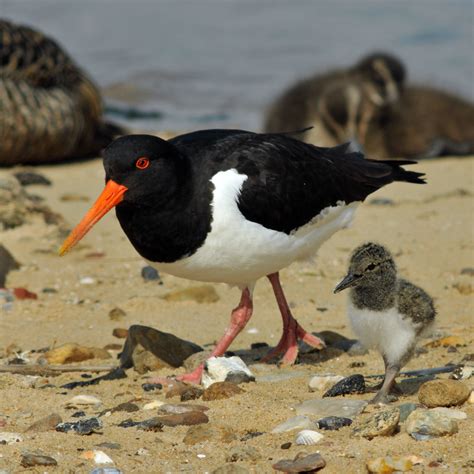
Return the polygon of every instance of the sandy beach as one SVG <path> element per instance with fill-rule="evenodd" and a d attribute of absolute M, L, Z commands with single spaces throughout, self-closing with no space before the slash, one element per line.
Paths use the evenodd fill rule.
<path fill-rule="evenodd" d="M 306 400 L 321 398 L 321 392 L 310 392 L 307 384 L 312 375 L 322 373 L 371 375 L 383 372 L 382 359 L 374 352 L 359 356 L 324 351 L 290 368 L 259 364 L 250 367 L 258 381 L 241 386 L 245 392 L 228 399 L 197 403 L 208 406 L 209 426 L 226 425 L 236 436 L 230 443 L 215 439 L 192 445 L 182 443 L 188 426 L 165 427 L 162 432 L 148 432 L 116 426 L 127 418 L 142 420 L 156 415 L 156 410 L 144 411 L 143 406 L 153 400 L 165 400 L 165 391 L 144 392 L 141 386 L 151 374 L 139 375 L 130 368 L 128 378 L 70 391 L 60 388 L 61 384 L 81 378 L 77 372 L 34 380 L 18 374 L 0 374 L 0 431 L 20 433 L 23 441 L 0 447 L 0 472 L 91 472 L 95 463 L 82 458 L 83 451 L 105 442 L 119 443 L 119 449 L 100 448 L 112 458 L 115 466 L 126 473 L 177 472 L 211 472 L 223 465 L 234 466 L 223 472 L 271 473 L 274 462 L 295 457 L 298 452 L 320 452 L 327 464 L 323 472 L 366 472 L 366 462 L 380 456 L 419 456 L 422 461 L 414 467 L 414 472 L 472 472 L 474 468 L 474 405 L 465 403 L 460 409 L 468 414 L 455 435 L 417 442 L 406 433 L 402 423 L 398 434 L 369 440 L 352 436 L 352 427 L 324 432 L 324 439 L 314 446 L 297 446 L 294 442 L 295 432 L 272 434 L 272 428 L 296 414 L 293 407 Z M 36 215 L 25 225 L 2 232 L 1 242 L 23 266 L 8 274 L 7 288 L 23 287 L 39 295 L 37 300 L 14 300 L 11 310 L 0 310 L 0 363 L 8 363 L 7 347 L 14 344 L 29 357 L 36 357 L 29 352 L 70 342 L 93 347 L 124 343 L 112 335 L 113 329 L 142 323 L 207 347 L 220 338 L 240 292 L 220 284 L 214 286 L 220 300 L 210 303 L 164 301 L 163 296 L 179 289 L 202 285 L 163 274 L 161 286 L 156 281 L 144 282 L 140 272 L 145 263 L 128 242 L 112 212 L 102 220 L 72 252 L 61 259 L 56 253 L 65 234 Z M 438 312 L 435 333 L 420 346 L 445 336 L 459 336 L 459 347 L 430 347 L 411 360 L 405 370 L 436 367 L 459 362 L 474 351 L 473 286 L 473 196 L 474 158 L 449 158 L 422 162 L 411 168 L 426 173 L 427 185 L 393 184 L 370 196 L 359 208 L 352 227 L 337 234 L 322 246 L 314 262 L 297 263 L 282 272 L 282 282 L 296 318 L 310 331 L 331 330 L 353 339 L 346 315 L 346 294 L 333 295 L 332 290 L 344 275 L 351 250 L 367 240 L 385 244 L 396 258 L 400 273 L 433 295 Z M 103 187 L 104 175 L 100 159 L 57 166 L 41 166 L 33 168 L 53 182 L 51 186 L 29 186 L 27 192 L 39 195 L 52 210 L 61 214 L 70 229 L 79 221 Z M 101 407 L 85 407 L 88 416 L 131 400 L 141 408 L 135 413 L 116 412 L 104 417 L 102 433 L 83 436 L 52 431 L 33 433 L 24 430 L 35 421 L 55 411 L 66 421 L 74 420 L 65 403 L 76 394 L 91 394 L 103 401 Z M 232 350 L 248 349 L 252 343 L 277 344 L 282 325 L 269 283 L 263 279 L 256 286 L 254 317 L 232 346 Z M 21 468 L 21 452 L 39 450 L 57 459 L 58 467 Z M 226 461 L 233 452 L 251 447 L 253 455 L 234 462 Z M 108 313 L 117 306 L 127 314 L 119 321 L 110 320 Z M 403 396 L 392 405 L 418 401 L 417 394 Z M 288 378 L 266 382 L 268 374 L 288 374 Z M 116 359 L 84 361 L 84 364 L 114 364 Z M 184 369 L 161 369 L 160 375 L 184 373 Z M 11 175 L 15 169 L 1 169 L 0 178 Z M 368 401 L 371 394 L 347 396 Z M 293 442 L 287 451 L 280 447 L 285 442 Z M 367 414 L 382 408 L 368 406 Z M 179 404 L 179 397 L 165 401 Z M 465 383 L 474 388 L 473 377 Z M 48 382 L 54 387 L 39 389 Z M 237 464 L 248 471 L 235 470 Z M 43 292 L 46 287 L 57 292 Z"/>

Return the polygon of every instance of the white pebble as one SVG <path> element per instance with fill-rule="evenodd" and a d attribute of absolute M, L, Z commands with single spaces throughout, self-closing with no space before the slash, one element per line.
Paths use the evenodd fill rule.
<path fill-rule="evenodd" d="M 256 328 L 251 328 L 247 330 L 247 333 L 250 334 L 258 334 L 259 332 L 260 331 Z"/>
<path fill-rule="evenodd" d="M 234 356 L 232 357 L 211 357 L 206 362 L 202 378 L 202 384 L 204 388 L 208 388 L 212 383 L 225 381 L 227 376 L 231 372 L 239 372 L 244 373 L 250 377 L 254 377 L 252 373 L 240 357 Z"/>
<path fill-rule="evenodd" d="M 206 457 L 206 455 L 204 454 L 199 453 L 198 455 L 197 453 L 197 457 L 201 459 L 207 458 Z"/>
<path fill-rule="evenodd" d="M 94 396 L 90 395 L 79 395 L 75 396 L 67 402 L 66 406 L 80 406 L 99 405 L 102 403 L 100 399 Z"/>
<path fill-rule="evenodd" d="M 79 279 L 80 284 L 85 285 L 92 285 L 96 283 L 96 281 L 94 278 L 86 276 L 87 277 L 83 277 Z"/>
<path fill-rule="evenodd" d="M 310 380 L 308 384 L 310 391 L 321 391 L 325 392 L 334 385 L 344 378 L 343 376 L 334 374 L 321 374 L 313 376 Z"/>
<path fill-rule="evenodd" d="M 474 389 L 473 392 L 472 390 L 468 399 L 468 403 L 473 404 L 474 404 Z"/>
<path fill-rule="evenodd" d="M 148 403 L 143 406 L 143 410 L 149 410 L 157 408 L 165 404 L 163 401 L 158 400 L 154 400 Z"/>

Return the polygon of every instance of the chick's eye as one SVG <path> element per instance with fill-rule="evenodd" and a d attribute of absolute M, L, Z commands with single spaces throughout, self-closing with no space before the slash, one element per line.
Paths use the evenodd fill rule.
<path fill-rule="evenodd" d="M 138 158 L 135 164 L 137 169 L 144 169 L 148 168 L 150 164 L 150 160 L 149 159 L 145 157 Z"/>
<path fill-rule="evenodd" d="M 371 264 L 365 269 L 368 270 L 374 270 L 376 266 L 375 264 Z"/>

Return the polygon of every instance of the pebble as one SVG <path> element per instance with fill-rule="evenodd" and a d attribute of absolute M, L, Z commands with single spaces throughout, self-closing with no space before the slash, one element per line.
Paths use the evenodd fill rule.
<path fill-rule="evenodd" d="M 21 171 L 14 173 L 15 178 L 16 178 L 22 186 L 36 185 L 40 185 L 51 186 L 51 181 L 43 175 L 37 172 L 29 171 Z"/>
<path fill-rule="evenodd" d="M 367 469 L 369 473 L 380 474 L 388 474 L 398 472 L 406 472 L 412 470 L 413 466 L 413 463 L 409 457 L 403 457 L 387 456 L 385 457 L 381 457 L 371 460 L 367 462 Z"/>
<path fill-rule="evenodd" d="M 410 414 L 411 413 L 418 408 L 419 408 L 419 405 L 415 403 L 406 403 L 399 405 L 398 408 L 400 412 L 400 418 L 399 423 L 405 422 L 405 421 Z"/>
<path fill-rule="evenodd" d="M 19 300 L 32 299 L 36 300 L 38 297 L 36 293 L 30 291 L 25 288 L 21 287 L 17 287 L 12 289 L 15 298 Z"/>
<path fill-rule="evenodd" d="M 261 458 L 259 451 L 255 448 L 251 446 L 237 446 L 229 451 L 226 457 L 226 462 L 251 461 L 255 462 Z"/>
<path fill-rule="evenodd" d="M 158 400 L 154 400 L 154 401 L 148 403 L 143 406 L 143 410 L 149 410 L 159 408 L 165 404 L 163 401 Z"/>
<path fill-rule="evenodd" d="M 283 472 L 288 473 L 292 473 L 313 472 L 320 469 L 324 468 L 326 464 L 325 460 L 322 457 L 319 453 L 314 453 L 314 454 L 298 456 L 298 455 L 292 460 L 285 459 L 279 461 L 272 466 L 274 470 Z"/>
<path fill-rule="evenodd" d="M 294 417 L 293 417 L 278 425 L 272 430 L 272 433 L 281 433 L 288 432 L 296 430 L 308 429 L 316 427 L 315 423 L 308 417 L 303 415 L 299 415 Z"/>
<path fill-rule="evenodd" d="M 292 443 L 290 442 L 286 442 L 284 443 L 279 447 L 284 450 L 289 449 L 292 445 Z"/>
<path fill-rule="evenodd" d="M 20 434 L 11 432 L 0 432 L 0 445 L 12 444 L 23 441 L 23 439 Z"/>
<path fill-rule="evenodd" d="M 313 445 L 317 444 L 320 440 L 324 438 L 324 435 L 316 431 L 312 430 L 302 430 L 296 435 L 295 442 L 298 445 Z"/>
<path fill-rule="evenodd" d="M 443 406 L 447 407 L 450 406 L 463 404 L 469 397 L 470 391 L 467 385 L 460 381 L 449 379 L 442 379 L 438 380 L 432 380 L 425 383 L 421 386 L 418 394 L 419 402 L 429 408 Z"/>
<path fill-rule="evenodd" d="M 48 351 L 43 354 L 43 358 L 50 364 L 56 364 L 60 365 L 75 362 L 79 362 L 95 358 L 100 359 L 108 359 L 112 356 L 103 348 L 86 347 L 73 343 L 68 343 Z"/>
<path fill-rule="evenodd" d="M 122 447 L 119 443 L 109 442 L 104 442 L 96 445 L 96 447 L 100 448 L 113 449 L 117 450 L 122 448 Z"/>
<path fill-rule="evenodd" d="M 124 328 L 114 328 L 112 332 L 112 335 L 117 338 L 123 339 L 127 338 L 128 334 L 128 330 Z"/>
<path fill-rule="evenodd" d="M 234 378 L 240 375 L 241 380 L 248 382 L 255 381 L 255 377 L 247 366 L 240 357 L 236 356 L 231 357 L 211 357 L 206 361 L 201 383 L 205 389 L 216 382 L 232 381 L 228 377 Z"/>
<path fill-rule="evenodd" d="M 163 385 L 159 383 L 145 383 L 141 386 L 143 390 L 147 392 L 151 391 L 160 390 L 163 388 Z"/>
<path fill-rule="evenodd" d="M 63 432 L 68 432 L 72 430 L 81 435 L 88 435 L 92 433 L 96 432 L 101 429 L 103 425 L 101 419 L 94 417 L 86 419 L 75 422 L 69 422 L 61 423 L 56 426 L 56 431 Z"/>
<path fill-rule="evenodd" d="M 118 307 L 116 307 L 110 310 L 108 315 L 109 319 L 115 321 L 119 321 L 125 318 L 126 314 L 126 312 L 120 308 Z"/>
<path fill-rule="evenodd" d="M 81 457 L 85 459 L 92 460 L 97 464 L 113 464 L 114 461 L 104 452 L 100 450 L 87 450 L 89 451 L 84 451 L 81 456 Z"/>
<path fill-rule="evenodd" d="M 102 404 L 101 399 L 92 395 L 82 394 L 75 396 L 69 400 L 66 404 L 66 408 L 75 408 L 79 406 L 98 406 Z"/>
<path fill-rule="evenodd" d="M 238 385 L 228 382 L 216 382 L 207 388 L 204 392 L 202 398 L 205 401 L 210 401 L 229 398 L 233 396 L 244 392 Z"/>
<path fill-rule="evenodd" d="M 338 382 L 327 391 L 323 394 L 323 398 L 328 397 L 344 396 L 348 394 L 360 394 L 365 393 L 365 380 L 362 374 L 354 374 L 343 379 Z"/>
<path fill-rule="evenodd" d="M 97 282 L 96 281 L 94 278 L 87 276 L 80 278 L 79 283 L 83 285 L 93 285 Z"/>
<path fill-rule="evenodd" d="M 29 426 L 25 431 L 28 432 L 42 432 L 52 430 L 60 423 L 63 421 L 60 415 L 56 413 L 54 413 L 38 420 Z"/>
<path fill-rule="evenodd" d="M 213 303 L 219 301 L 220 298 L 215 289 L 212 285 L 203 285 L 199 286 L 193 287 L 172 291 L 161 297 L 163 299 L 170 302 L 193 301 L 200 303 Z"/>
<path fill-rule="evenodd" d="M 235 431 L 232 427 L 223 425 L 209 424 L 201 425 L 191 426 L 188 430 L 183 440 L 184 444 L 191 445 L 207 441 L 229 443 L 237 439 Z"/>
<path fill-rule="evenodd" d="M 311 415 L 318 419 L 331 416 L 340 416 L 353 419 L 352 418 L 360 414 L 368 404 L 368 402 L 361 400 L 331 399 L 317 399 L 315 400 L 308 400 L 295 407 L 297 415 Z"/>
<path fill-rule="evenodd" d="M 127 413 L 139 411 L 140 409 L 136 404 L 129 402 L 125 402 L 118 405 L 111 409 L 111 413 L 120 412 L 129 412 Z"/>
<path fill-rule="evenodd" d="M 164 413 L 175 414 L 179 414 L 191 412 L 198 411 L 204 412 L 209 410 L 209 408 L 203 405 L 191 404 L 160 404 L 159 411 Z"/>
<path fill-rule="evenodd" d="M 208 423 L 209 419 L 205 413 L 201 411 L 191 411 L 183 413 L 166 415 L 158 417 L 158 419 L 164 426 L 169 426 L 171 427 L 183 425 L 189 426 L 202 424 L 204 423 Z"/>
<path fill-rule="evenodd" d="M 474 276 L 474 267 L 465 267 L 461 269 L 460 273 L 461 275 L 465 275 Z"/>
<path fill-rule="evenodd" d="M 199 387 L 195 386 L 190 386 L 185 390 L 181 393 L 180 400 L 183 402 L 200 398 L 203 394 L 204 390 Z"/>
<path fill-rule="evenodd" d="M 331 387 L 336 384 L 340 381 L 344 379 L 344 377 L 340 375 L 332 374 L 319 374 L 321 375 L 316 375 L 312 377 L 309 381 L 308 385 L 311 392 L 318 391 L 327 391 Z"/>
<path fill-rule="evenodd" d="M 436 407 L 438 408 L 434 408 L 430 411 L 434 412 L 439 413 L 452 419 L 457 420 L 462 420 L 467 418 L 467 414 L 461 410 L 457 410 L 444 407 Z"/>
<path fill-rule="evenodd" d="M 22 467 L 46 466 L 56 466 L 58 463 L 53 457 L 41 454 L 35 453 L 23 453 L 21 459 L 20 463 Z"/>
<path fill-rule="evenodd" d="M 472 391 L 471 391 L 468 399 L 468 403 L 470 404 L 474 404 L 474 390 Z"/>
<path fill-rule="evenodd" d="M 86 415 L 85 411 L 79 410 L 81 411 L 74 412 L 71 416 L 71 417 L 76 418 L 80 418 L 86 416 Z"/>
<path fill-rule="evenodd" d="M 142 278 L 146 281 L 155 281 L 160 280 L 160 277 L 158 272 L 154 267 L 147 265 L 148 266 L 144 266 L 141 270 L 141 274 Z"/>
<path fill-rule="evenodd" d="M 373 414 L 367 419 L 358 424 L 352 431 L 352 435 L 371 439 L 378 436 L 388 436 L 393 434 L 397 428 L 399 422 L 400 414 L 398 407 L 393 409 L 386 410 Z"/>
<path fill-rule="evenodd" d="M 345 426 L 350 426 L 353 421 L 349 418 L 340 417 L 336 416 L 327 417 L 317 420 L 317 424 L 320 429 L 327 430 L 338 430 Z"/>
<path fill-rule="evenodd" d="M 136 452 L 135 454 L 141 456 L 147 455 L 149 454 L 149 450 L 145 448 L 139 448 Z"/>
<path fill-rule="evenodd" d="M 415 439 L 419 441 L 447 435 L 451 435 L 458 432 L 458 425 L 456 421 L 445 415 L 432 410 L 418 409 L 410 414 L 406 421 L 406 431 Z"/>
<path fill-rule="evenodd" d="M 162 431 L 163 424 L 158 417 L 154 417 L 149 419 L 141 421 L 134 421 L 131 419 L 127 419 L 118 424 L 119 427 L 126 428 L 135 427 L 140 430 L 147 431 L 154 431 L 152 432 Z"/>
<path fill-rule="evenodd" d="M 166 398 L 172 398 L 177 396 L 179 397 L 191 386 L 187 384 L 176 380 L 172 380 L 172 382 L 168 385 L 168 389 L 166 394 Z"/>

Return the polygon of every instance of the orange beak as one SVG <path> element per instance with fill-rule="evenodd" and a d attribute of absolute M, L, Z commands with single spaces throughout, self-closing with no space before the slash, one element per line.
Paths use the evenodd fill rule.
<path fill-rule="evenodd" d="M 123 194 L 129 189 L 125 186 L 118 184 L 112 180 L 109 180 L 104 189 L 94 204 L 81 221 L 72 231 L 64 242 L 58 253 L 62 256 L 81 240 L 90 229 L 109 211 L 123 200 Z"/>

